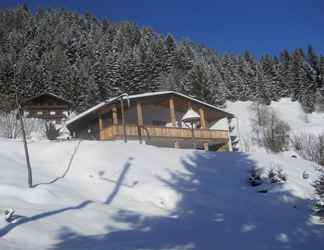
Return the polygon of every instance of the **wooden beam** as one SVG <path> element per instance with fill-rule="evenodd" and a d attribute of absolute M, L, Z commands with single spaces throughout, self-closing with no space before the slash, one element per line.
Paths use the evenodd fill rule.
<path fill-rule="evenodd" d="M 118 122 L 117 109 L 115 105 L 112 110 L 113 114 L 113 125 L 118 125 Z"/>
<path fill-rule="evenodd" d="M 138 102 L 137 103 L 137 114 L 138 124 L 139 126 L 143 125 L 144 121 L 143 123 L 143 114 L 142 103 Z"/>
<path fill-rule="evenodd" d="M 169 100 L 170 115 L 172 126 L 172 127 L 176 127 L 176 117 L 175 110 L 174 99 L 172 96 Z"/>
<path fill-rule="evenodd" d="M 201 128 L 206 128 L 206 122 L 204 109 L 200 108 L 199 107 L 200 118 L 200 122 Z"/>
<path fill-rule="evenodd" d="M 102 114 L 99 114 L 99 139 L 102 140 L 104 139 L 102 133 L 103 135 L 103 119 Z"/>
<path fill-rule="evenodd" d="M 118 122 L 117 110 L 116 106 L 113 106 L 112 111 L 112 113 L 113 126 L 112 133 L 114 137 L 118 132 L 118 126 L 117 128 Z"/>
<path fill-rule="evenodd" d="M 204 109 L 200 108 L 199 107 L 200 119 L 200 124 L 202 129 L 205 129 L 206 127 L 206 122 Z M 208 143 L 204 142 L 206 143 L 203 143 L 204 149 L 206 151 L 210 150 L 209 149 Z"/>
<path fill-rule="evenodd" d="M 138 132 L 138 138 L 141 145 L 142 141 L 142 129 L 141 125 L 142 127 L 144 123 L 143 120 L 143 109 L 142 104 L 141 102 L 137 102 L 137 119 L 138 130 L 137 134 Z"/>

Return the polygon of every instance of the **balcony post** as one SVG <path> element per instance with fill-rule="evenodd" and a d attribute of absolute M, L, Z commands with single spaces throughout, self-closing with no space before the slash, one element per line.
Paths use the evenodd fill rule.
<path fill-rule="evenodd" d="M 231 120 L 230 118 L 227 118 L 228 128 L 228 134 L 227 132 L 228 139 L 227 143 L 228 147 L 228 149 L 231 153 L 233 151 L 232 144 L 231 136 L 230 132 Z"/>
<path fill-rule="evenodd" d="M 102 140 L 104 139 L 103 132 L 103 119 L 102 114 L 99 113 L 99 139 Z"/>
<path fill-rule="evenodd" d="M 118 132 L 118 119 L 117 110 L 116 106 L 113 106 L 112 110 L 113 126 L 112 126 L 113 128 L 112 133 L 113 131 L 113 136 L 116 136 Z"/>
<path fill-rule="evenodd" d="M 176 127 L 176 117 L 175 110 L 174 99 L 172 96 L 169 100 L 170 115 L 171 119 L 172 127 Z"/>
<path fill-rule="evenodd" d="M 177 126 L 176 123 L 176 118 L 175 109 L 174 98 L 171 96 L 169 100 L 170 117 L 171 119 L 172 127 L 176 127 Z M 174 143 L 174 147 L 176 148 L 180 148 L 179 143 L 180 142 L 176 141 Z"/>
<path fill-rule="evenodd" d="M 141 126 L 143 125 L 143 114 L 142 103 L 138 102 L 137 103 L 137 115 L 138 125 Z"/>
<path fill-rule="evenodd" d="M 137 103 L 137 120 L 138 130 L 138 134 L 139 142 L 142 143 L 141 127 L 142 127 L 144 123 L 143 120 L 143 112 L 142 103 L 138 102 Z"/>
<path fill-rule="evenodd" d="M 200 124 L 202 129 L 205 129 L 206 127 L 206 122 L 204 109 L 200 108 L 199 107 L 200 119 Z M 204 142 L 203 144 L 205 152 L 206 151 L 210 150 L 209 149 L 209 146 L 207 142 Z"/>
<path fill-rule="evenodd" d="M 113 125 L 118 125 L 118 122 L 117 109 L 115 105 L 112 110 L 113 114 Z"/>

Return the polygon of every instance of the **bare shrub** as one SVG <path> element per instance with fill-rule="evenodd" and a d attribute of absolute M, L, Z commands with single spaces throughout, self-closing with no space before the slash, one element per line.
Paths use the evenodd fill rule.
<path fill-rule="evenodd" d="M 289 134 L 290 128 L 288 124 L 280 119 L 275 111 L 269 107 L 258 103 L 254 103 L 250 106 L 250 110 L 255 116 L 251 119 L 253 135 L 253 140 L 259 145 L 261 145 L 270 150 L 274 152 L 281 152 L 288 149 L 289 141 Z"/>
<path fill-rule="evenodd" d="M 17 116 L 16 106 L 15 99 L 13 96 L 5 95 L 0 94 L 0 136 L 5 137 L 11 139 L 13 139 L 17 138 L 21 131 L 19 124 L 19 123 L 16 118 Z"/>
<path fill-rule="evenodd" d="M 307 160 L 315 162 L 320 165 L 324 166 L 324 133 L 318 135 L 306 133 L 302 133 L 300 134 L 296 134 L 291 137 L 291 144 L 294 150 L 300 154 L 300 156 Z"/>
<path fill-rule="evenodd" d="M 250 152 L 251 148 L 251 139 L 248 137 L 246 137 L 242 136 L 241 139 L 242 144 L 242 148 L 241 151 L 246 152 Z"/>
<path fill-rule="evenodd" d="M 10 139 L 15 139 L 20 137 L 21 135 L 21 126 L 19 120 L 17 120 L 17 112 L 15 111 L 11 111 L 9 112 L 0 112 L 0 137 L 4 137 Z M 44 121 L 40 119 L 28 119 L 24 118 L 24 123 L 26 135 L 28 137 L 30 137 L 33 132 L 43 135 L 45 134 L 45 121 Z"/>
<path fill-rule="evenodd" d="M 17 112 L 13 111 L 6 112 L 2 111 L 1 113 L 0 111 L 0 136 L 5 137 L 10 139 L 14 139 L 17 138 L 21 131 L 20 128 L 18 120 L 16 118 Z"/>
<path fill-rule="evenodd" d="M 45 137 L 46 133 L 46 121 L 41 119 L 31 118 L 24 119 L 24 124 L 27 137 L 31 137 L 33 133 L 35 133 L 40 136 L 43 137 Z"/>

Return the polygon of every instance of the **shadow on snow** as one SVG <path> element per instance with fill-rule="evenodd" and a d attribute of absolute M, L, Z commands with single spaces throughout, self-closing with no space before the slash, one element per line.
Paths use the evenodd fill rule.
<path fill-rule="evenodd" d="M 5 227 L 0 229 L 0 237 L 3 237 L 18 226 L 48 217 L 68 211 L 73 210 L 79 210 L 86 207 L 87 206 L 94 201 L 88 200 L 80 203 L 79 205 L 62 208 L 38 214 L 28 217 L 19 215 L 15 215 L 15 217 L 14 222 L 11 223 L 6 225 Z M 116 184 L 113 190 L 108 197 L 105 203 L 109 205 L 114 199 L 117 195 L 120 189 L 123 184 L 123 181 L 131 165 L 132 157 L 130 157 L 124 165 L 121 173 L 117 181 L 115 182 Z M 75 150 L 70 161 L 68 169 L 70 168 L 71 164 L 71 163 L 79 145 L 79 143 Z M 62 179 L 65 175 L 64 173 Z"/>
<path fill-rule="evenodd" d="M 171 178 L 167 180 L 157 177 L 162 182 L 182 195 L 182 200 L 177 204 L 177 208 L 169 217 L 147 217 L 143 219 L 143 215 L 121 209 L 114 219 L 120 222 L 129 223 L 131 230 L 116 230 L 106 234 L 94 236 L 85 236 L 79 235 L 67 229 L 62 230 L 59 236 L 59 242 L 53 249 L 67 250 L 74 249 L 176 249 L 199 249 L 203 250 L 216 249 L 310 249 L 315 250 L 324 248 L 324 234 L 323 227 L 309 223 L 309 216 L 311 212 L 307 205 L 311 201 L 299 199 L 286 191 L 274 193 L 261 194 L 256 192 L 255 188 L 249 187 L 246 182 L 248 167 L 254 164 L 244 153 L 212 153 L 196 152 L 194 156 L 189 159 L 183 159 L 182 163 L 189 173 L 175 172 L 170 172 Z M 119 190 L 117 186 L 107 200 L 108 205 Z M 119 180 L 123 179 L 123 173 Z"/>
<path fill-rule="evenodd" d="M 18 226 L 48 217 L 61 213 L 72 210 L 78 210 L 83 208 L 90 204 L 93 201 L 84 201 L 78 205 L 59 209 L 42 213 L 29 217 L 22 216 L 18 216 L 18 217 L 17 221 L 6 225 L 5 227 L 0 229 L 0 237 L 2 237 L 9 233 L 10 231 L 14 229 Z"/>
<path fill-rule="evenodd" d="M 54 183 L 61 179 L 62 179 L 67 175 L 70 170 L 74 159 L 77 152 L 78 152 L 81 143 L 81 139 L 77 144 L 70 158 L 67 166 L 62 175 L 57 177 L 50 181 L 46 182 L 44 182 L 33 185 L 33 187 L 36 187 L 42 185 L 49 185 Z"/>
<path fill-rule="evenodd" d="M 120 175 L 119 176 L 118 180 L 116 181 L 116 185 L 115 185 L 113 190 L 109 196 L 108 197 L 105 203 L 109 205 L 109 203 L 110 205 L 118 193 L 122 185 L 124 185 L 123 182 L 126 176 L 128 171 L 129 171 L 131 164 L 131 163 L 133 159 L 132 157 L 129 157 L 126 163 L 124 164 L 123 169 Z M 106 178 L 102 178 L 103 180 Z"/>

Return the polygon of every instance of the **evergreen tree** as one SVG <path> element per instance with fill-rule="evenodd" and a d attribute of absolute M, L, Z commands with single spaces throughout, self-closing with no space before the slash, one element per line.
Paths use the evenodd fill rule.
<path fill-rule="evenodd" d="M 0 90 L 2 94 L 13 95 L 17 93 L 23 98 L 36 95 L 46 91 L 61 95 L 72 101 L 74 109 L 81 111 L 97 103 L 124 92 L 131 94 L 162 90 L 171 90 L 180 91 L 216 105 L 223 105 L 226 100 L 257 100 L 267 103 L 285 97 L 290 97 L 295 101 L 299 101 L 307 112 L 312 112 L 316 103 L 318 107 L 323 101 L 324 91 L 324 58 L 310 46 L 305 54 L 302 49 L 296 49 L 290 54 L 287 50 L 283 50 L 278 57 L 265 55 L 258 59 L 248 50 L 242 55 L 227 54 L 222 55 L 213 50 L 189 41 L 177 41 L 170 35 L 164 37 L 147 27 L 141 28 L 130 22 L 117 23 L 106 20 L 99 20 L 89 13 L 81 15 L 64 10 L 37 10 L 33 15 L 25 5 L 14 9 L 0 11 Z"/>

